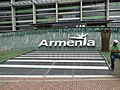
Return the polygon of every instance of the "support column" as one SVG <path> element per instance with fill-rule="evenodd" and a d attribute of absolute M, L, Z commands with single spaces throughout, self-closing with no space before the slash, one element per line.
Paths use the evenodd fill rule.
<path fill-rule="evenodd" d="M 58 1 L 56 1 L 56 22 L 58 22 Z"/>
<path fill-rule="evenodd" d="M 80 0 L 80 19 L 82 22 L 82 0 Z"/>
<path fill-rule="evenodd" d="M 109 0 L 107 0 L 106 3 L 106 19 L 109 20 Z"/>
<path fill-rule="evenodd" d="M 11 9 L 12 21 L 12 30 L 15 31 L 16 31 L 16 23 L 15 12 L 15 8 L 14 4 L 15 0 L 11 0 Z"/>
<path fill-rule="evenodd" d="M 36 24 L 36 3 L 35 5 L 34 0 L 32 1 L 33 3 L 33 24 Z"/>
<path fill-rule="evenodd" d="M 106 0 L 106 20 L 109 20 L 109 0 Z M 109 23 L 107 23 L 106 26 L 107 28 L 109 25 Z"/>

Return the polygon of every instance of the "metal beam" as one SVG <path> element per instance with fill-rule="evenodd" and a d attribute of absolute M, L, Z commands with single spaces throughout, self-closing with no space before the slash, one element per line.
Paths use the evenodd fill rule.
<path fill-rule="evenodd" d="M 60 3 L 70 3 L 75 2 L 79 2 L 81 0 L 67 0 L 67 1 L 65 0 L 61 1 L 63 0 L 57 2 Z"/>

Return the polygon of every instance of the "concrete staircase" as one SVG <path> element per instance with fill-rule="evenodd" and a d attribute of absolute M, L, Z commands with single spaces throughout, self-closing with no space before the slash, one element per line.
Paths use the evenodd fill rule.
<path fill-rule="evenodd" d="M 111 76 L 109 69 L 104 59 L 101 54 L 97 51 L 32 51 L 32 52 L 21 55 L 9 60 L 3 64 L 0 65 L 0 75 L 5 76 L 28 76 L 49 77 L 107 77 Z"/>

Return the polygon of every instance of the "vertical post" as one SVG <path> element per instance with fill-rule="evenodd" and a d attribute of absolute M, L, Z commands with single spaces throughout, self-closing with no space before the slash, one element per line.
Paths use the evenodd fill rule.
<path fill-rule="evenodd" d="M 58 1 L 56 1 L 56 22 L 58 22 Z"/>
<path fill-rule="evenodd" d="M 14 4 L 15 0 L 11 0 L 11 8 L 12 20 L 12 30 L 15 31 L 16 31 L 16 23 L 15 12 L 15 8 Z"/>
<path fill-rule="evenodd" d="M 106 0 L 106 20 L 109 20 L 109 0 Z M 107 28 L 109 24 L 107 22 L 106 26 Z"/>
<path fill-rule="evenodd" d="M 80 19 L 82 22 L 82 0 L 80 0 Z"/>
<path fill-rule="evenodd" d="M 33 12 L 33 24 L 36 24 L 36 3 L 35 5 L 34 0 L 31 0 L 32 4 Z M 33 29 L 37 29 L 35 25 L 33 28 Z"/>
<path fill-rule="evenodd" d="M 109 20 L 109 0 L 107 0 L 106 3 L 106 17 L 107 15 L 106 19 Z"/>
<path fill-rule="evenodd" d="M 32 0 L 33 6 L 33 23 L 36 24 L 36 3 L 35 5 L 34 0 Z"/>

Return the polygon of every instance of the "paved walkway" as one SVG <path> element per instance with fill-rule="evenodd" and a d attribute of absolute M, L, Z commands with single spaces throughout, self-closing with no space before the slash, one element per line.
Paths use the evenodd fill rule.
<path fill-rule="evenodd" d="M 120 78 L 58 78 L 60 79 L 52 78 L 48 78 L 50 79 L 44 78 L 9 78 L 5 79 L 7 78 L 4 78 L 0 79 L 0 90 L 120 90 Z"/>

